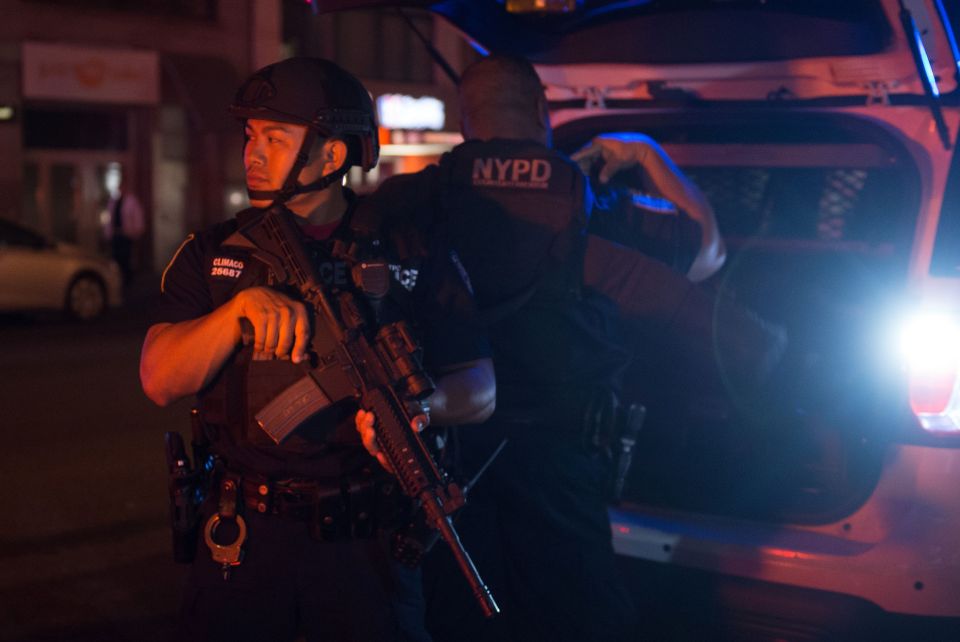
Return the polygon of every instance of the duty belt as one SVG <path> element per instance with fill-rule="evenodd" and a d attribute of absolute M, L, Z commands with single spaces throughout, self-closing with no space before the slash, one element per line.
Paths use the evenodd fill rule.
<path fill-rule="evenodd" d="M 296 478 L 275 480 L 258 476 L 224 471 L 216 484 L 218 508 L 207 520 L 203 536 L 214 561 L 221 564 L 225 580 L 229 578 L 231 568 L 241 565 L 247 526 L 238 508 L 243 507 L 251 512 L 306 522 L 313 539 L 328 541 L 371 538 L 386 529 L 397 527 L 408 517 L 409 509 L 394 480 L 367 475 L 328 482 Z M 225 522 L 234 522 L 236 535 L 232 541 L 220 541 L 216 531 Z"/>
<path fill-rule="evenodd" d="M 613 421 L 619 405 L 619 401 L 614 391 L 603 386 L 574 389 L 569 388 L 537 390 L 505 386 L 504 392 L 498 391 L 497 409 L 491 421 L 524 426 L 539 427 L 551 431 L 555 437 L 560 436 L 582 440 L 587 446 L 594 447 L 598 446 L 597 440 L 606 441 L 613 428 Z"/>
<path fill-rule="evenodd" d="M 248 512 L 307 522 L 314 538 L 330 541 L 340 539 L 373 537 L 381 529 L 396 526 L 403 518 L 404 501 L 394 480 L 366 474 L 322 481 L 298 478 L 276 479 L 250 474 L 227 473 L 223 478 L 236 480 L 238 491 L 237 503 L 242 505 Z"/>
<path fill-rule="evenodd" d="M 284 518 L 307 521 L 310 525 L 312 535 L 319 539 L 363 538 L 375 536 L 378 529 L 395 525 L 398 518 L 397 496 L 399 490 L 393 480 L 365 476 L 354 479 L 346 478 L 338 483 L 298 479 L 270 480 L 248 476 L 243 478 L 241 487 L 244 505 L 251 510 Z"/>
<path fill-rule="evenodd" d="M 612 502 L 619 504 L 632 463 L 633 451 L 645 419 L 646 408 L 636 402 L 623 407 L 615 392 L 609 388 L 599 387 L 567 392 L 547 394 L 521 391 L 511 399 L 509 393 L 503 406 L 498 397 L 498 408 L 492 420 L 520 425 L 527 429 L 551 430 L 553 439 L 558 437 L 577 440 L 584 451 L 605 458 L 611 466 L 610 497 Z"/>

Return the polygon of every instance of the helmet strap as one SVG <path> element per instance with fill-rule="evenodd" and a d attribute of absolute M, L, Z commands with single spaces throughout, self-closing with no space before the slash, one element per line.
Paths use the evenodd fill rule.
<path fill-rule="evenodd" d="M 300 185 L 296 182 L 302 170 L 308 164 L 310 152 L 318 136 L 318 131 L 311 127 L 308 127 L 295 161 L 288 174 L 283 186 L 278 190 L 247 190 L 249 198 L 253 200 L 268 200 L 274 203 L 284 203 L 297 194 L 313 191 L 321 191 L 342 178 L 349 169 L 346 162 L 338 169 L 306 185 Z"/>
<path fill-rule="evenodd" d="M 296 194 L 313 191 L 319 191 L 325 189 L 336 182 L 340 182 L 350 168 L 343 166 L 342 167 L 306 185 L 298 185 L 295 191 Z"/>

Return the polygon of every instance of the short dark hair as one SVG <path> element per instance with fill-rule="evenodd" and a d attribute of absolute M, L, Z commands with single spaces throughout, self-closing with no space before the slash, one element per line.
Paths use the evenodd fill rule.
<path fill-rule="evenodd" d="M 487 119 L 530 119 L 535 122 L 539 117 L 539 106 L 545 98 L 542 83 L 532 64 L 522 57 L 496 54 L 481 59 L 471 65 L 463 72 L 460 83 L 461 109 L 468 119 L 491 122 Z"/>

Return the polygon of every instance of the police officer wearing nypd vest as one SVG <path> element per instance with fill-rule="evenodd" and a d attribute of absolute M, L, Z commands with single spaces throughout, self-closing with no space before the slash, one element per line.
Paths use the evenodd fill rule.
<path fill-rule="evenodd" d="M 244 165 L 252 209 L 186 238 L 163 274 L 161 304 L 143 345 L 140 371 L 144 392 L 160 406 L 196 393 L 202 430 L 216 461 L 205 518 L 221 527 L 198 544 L 182 608 L 184 636 L 200 640 L 292 640 L 303 633 L 308 640 L 429 640 L 423 626 L 419 572 L 394 563 L 388 543 L 389 530 L 401 520 L 404 506 L 390 476 L 374 459 L 383 459 L 374 442 L 375 417 L 346 402 L 324 409 L 300 424 L 289 438 L 277 445 L 263 433 L 252 416 L 280 391 L 303 376 L 312 326 L 311 314 L 297 296 L 274 283 L 270 272 L 237 237 L 237 229 L 263 208 L 280 204 L 292 211 L 321 279 L 331 288 L 359 289 L 351 280 L 352 268 L 335 250 L 338 244 L 358 243 L 388 261 L 394 278 L 378 309 L 381 318 L 406 318 L 415 328 L 437 390 L 425 403 L 434 424 L 473 423 L 485 420 L 494 408 L 495 388 L 487 341 L 475 322 L 473 302 L 454 253 L 430 251 L 433 247 L 407 225 L 366 220 L 363 230 L 355 224 L 356 198 L 341 182 L 349 166 L 374 167 L 379 153 L 371 98 L 358 80 L 331 62 L 312 58 L 292 58 L 260 69 L 242 85 L 230 110 L 245 126 Z M 233 564 L 222 564 L 223 547 L 238 549 Z"/>
<path fill-rule="evenodd" d="M 614 242 L 586 233 L 592 199 L 587 180 L 575 162 L 551 149 L 551 132 L 542 85 L 533 67 L 523 59 L 494 55 L 479 61 L 463 72 L 460 88 L 462 142 L 435 165 L 415 174 L 390 178 L 363 206 L 411 219 L 432 236 L 443 238 L 455 248 L 466 266 L 493 348 L 498 390 L 497 410 L 482 431 L 458 434 L 460 462 L 466 479 L 490 464 L 471 490 L 457 527 L 503 609 L 502 618 L 485 622 L 471 612 L 469 596 L 459 586 L 442 549 L 427 559 L 425 583 L 429 627 L 436 640 L 578 641 L 625 640 L 634 638 L 635 607 L 618 578 L 606 505 L 610 496 L 611 458 L 623 414 L 616 401 L 621 375 L 633 359 L 638 344 L 656 342 L 667 346 L 679 361 L 711 360 L 714 346 L 725 353 L 733 376 L 762 379 L 782 351 L 783 337 L 742 310 L 727 306 L 720 311 L 707 293 L 667 265 Z M 710 332 L 714 311 L 725 328 L 736 328 L 735 336 Z"/>

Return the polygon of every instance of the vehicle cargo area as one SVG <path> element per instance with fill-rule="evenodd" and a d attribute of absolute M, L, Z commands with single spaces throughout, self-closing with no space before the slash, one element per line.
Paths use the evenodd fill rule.
<path fill-rule="evenodd" d="M 727 263 L 703 285 L 788 331 L 789 348 L 778 369 L 764 387 L 743 387 L 724 375 L 722 362 L 712 364 L 712 371 L 693 371 L 654 349 L 642 354 L 628 378 L 625 396 L 646 406 L 647 413 L 624 494 L 624 502 L 762 520 L 821 524 L 849 514 L 868 497 L 880 473 L 885 440 L 910 423 L 903 384 L 889 360 L 890 342 L 883 322 L 906 283 L 908 262 L 921 194 L 920 175 L 904 143 L 879 124 L 860 117 L 782 110 L 688 112 L 680 116 L 667 113 L 604 116 L 580 121 L 557 132 L 559 147 L 572 152 L 598 133 L 641 132 L 655 138 L 711 201 L 727 246 Z M 643 190 L 640 178 L 617 176 L 633 189 Z"/>

